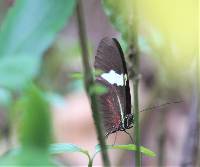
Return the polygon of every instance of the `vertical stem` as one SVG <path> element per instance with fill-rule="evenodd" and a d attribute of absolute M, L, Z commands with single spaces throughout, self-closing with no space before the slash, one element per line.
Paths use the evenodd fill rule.
<path fill-rule="evenodd" d="M 139 80 L 137 79 L 135 79 L 133 83 L 134 95 L 134 103 L 135 119 L 135 129 L 136 145 L 136 151 L 135 158 L 136 162 L 135 160 L 135 165 L 136 167 L 140 167 L 141 165 L 141 159 L 140 144 L 140 128 L 139 124 L 140 122 L 139 117 L 140 119 L 139 114 L 139 106 L 138 102 L 139 104 L 138 100 L 139 102 L 138 92 L 138 88 Z"/>
<path fill-rule="evenodd" d="M 134 102 L 133 113 L 135 117 L 135 125 L 134 129 L 135 139 L 136 148 L 135 159 L 135 166 L 137 167 L 141 167 L 141 159 L 140 140 L 140 122 L 139 103 L 139 96 L 138 92 L 139 82 L 139 63 L 140 65 L 139 56 L 138 37 L 138 11 L 137 7 L 138 3 L 137 0 L 134 0 L 134 5 L 132 9 L 132 13 L 130 14 L 130 18 L 128 36 L 128 40 L 130 53 L 129 56 L 131 60 L 132 68 L 130 72 L 132 76 L 133 86 Z"/>
<path fill-rule="evenodd" d="M 106 148 L 106 144 L 104 138 L 101 125 L 100 114 L 98 110 L 98 105 L 97 98 L 95 93 L 90 94 L 89 91 L 92 86 L 94 86 L 94 82 L 92 70 L 89 63 L 89 55 L 88 51 L 86 34 L 84 18 L 83 15 L 82 0 L 80 0 L 78 1 L 77 10 L 77 19 L 78 23 L 79 35 L 82 52 L 82 57 L 84 73 L 85 88 L 88 95 L 90 99 L 91 104 L 92 112 L 93 117 L 98 138 L 102 151 L 101 153 L 104 166 L 110 166 L 109 160 Z"/>
<path fill-rule="evenodd" d="M 198 52 L 196 56 L 196 80 L 197 98 L 196 96 L 197 100 L 197 118 L 198 116 L 197 121 L 197 136 L 198 148 L 196 156 L 196 164 L 197 166 L 200 165 L 200 159 L 197 157 L 200 157 L 200 63 L 199 65 L 200 59 L 200 51 L 198 48 Z M 198 33 L 198 37 L 200 38 L 200 33 Z M 198 3 L 198 6 L 200 6 L 200 3 Z M 199 28 L 200 24 L 200 22 L 198 25 Z"/>
<path fill-rule="evenodd" d="M 200 162 L 198 157 L 200 156 L 200 72 L 199 74 L 200 66 L 199 64 L 200 60 L 200 52 L 198 52 L 196 58 L 196 67 L 195 71 L 196 77 L 194 85 L 194 87 L 196 90 L 196 112 L 195 110 L 196 114 L 196 135 L 194 137 L 196 141 L 196 142 L 193 149 L 193 153 L 194 157 L 193 158 L 194 162 L 194 166 L 198 166 L 198 162 L 199 164 Z"/>
<path fill-rule="evenodd" d="M 134 3 L 132 11 L 130 14 L 130 18 L 128 35 L 129 51 L 130 51 L 129 56 L 131 60 L 132 67 L 130 71 L 130 76 L 132 77 L 133 85 L 134 103 L 133 111 L 135 118 L 135 125 L 134 130 L 136 146 L 135 161 L 135 166 L 137 167 L 141 167 L 141 159 L 140 140 L 140 122 L 139 103 L 139 96 L 138 92 L 139 82 L 139 56 L 138 37 L 138 11 L 137 7 L 138 3 L 137 0 L 134 0 Z"/>

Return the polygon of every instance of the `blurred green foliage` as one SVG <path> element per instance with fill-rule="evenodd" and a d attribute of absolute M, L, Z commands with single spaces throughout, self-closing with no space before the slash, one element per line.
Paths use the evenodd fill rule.
<path fill-rule="evenodd" d="M 12 99 L 11 94 L 8 90 L 0 88 L 0 106 L 4 107 L 8 107 L 9 106 Z"/>
<path fill-rule="evenodd" d="M 95 151 L 91 156 L 90 154 L 87 150 L 80 147 L 76 145 L 68 143 L 57 143 L 59 144 L 54 144 L 50 146 L 49 150 L 51 154 L 58 154 L 74 152 L 78 152 L 84 154 L 88 157 L 88 166 L 92 166 L 95 156 L 96 158 L 97 153 L 101 152 L 101 148 L 100 145 L 96 145 L 95 150 Z M 107 149 L 115 149 L 131 151 L 136 151 L 136 145 L 132 144 L 127 144 L 129 145 L 106 145 Z M 142 146 L 141 147 L 141 153 L 142 153 L 147 156 L 152 157 L 156 156 L 156 154 L 152 151 Z"/>
<path fill-rule="evenodd" d="M 27 148 L 32 147 L 43 150 L 47 150 L 49 144 L 51 140 L 51 126 L 49 109 L 49 105 L 44 95 L 38 88 L 32 85 L 30 85 L 26 90 L 22 99 L 22 103 L 21 103 L 23 108 L 21 108 L 22 113 L 22 117 L 20 123 L 20 140 L 22 144 L 22 147 Z"/>
<path fill-rule="evenodd" d="M 92 85 L 89 90 L 89 92 L 92 96 L 92 94 L 96 94 L 100 95 L 104 94 L 108 92 L 108 88 L 101 84 L 95 83 L 97 84 Z"/>
<path fill-rule="evenodd" d="M 38 58 L 34 57 L 34 55 L 31 56 L 29 53 L 29 56 L 25 55 L 15 55 L 16 57 L 7 56 L 0 58 L 1 63 L 0 66 L 0 75 L 1 79 L 0 82 L 0 86 L 13 90 L 19 90 L 27 84 L 27 81 L 29 81 L 38 73 L 39 67 L 39 63 L 40 63 Z"/>
<path fill-rule="evenodd" d="M 69 20 L 69 19 L 72 14 L 76 4 L 76 0 L 62 0 L 58 1 L 52 0 L 42 0 L 44 1 L 36 0 L 21 0 L 16 2 L 9 8 L 8 12 L 1 25 L 0 36 L 0 88 L 0 102 L 1 106 L 8 106 L 13 111 L 6 114 L 10 116 L 9 120 L 11 124 L 9 128 L 13 127 L 15 132 L 17 128 L 17 135 L 19 139 L 18 144 L 20 148 L 13 152 L 9 150 L 5 154 L 0 157 L 0 165 L 5 166 L 9 165 L 16 166 L 24 166 L 53 165 L 52 160 L 49 156 L 48 150 L 50 142 L 52 142 L 52 132 L 51 125 L 52 127 L 49 104 L 44 92 L 35 85 L 31 84 L 40 71 L 40 67 L 42 62 L 42 58 L 47 49 L 51 46 L 56 37 L 58 32 L 62 29 Z M 16 105 L 13 104 L 17 101 Z"/>
<path fill-rule="evenodd" d="M 48 149 L 49 145 L 52 140 L 51 121 L 49 106 L 44 94 L 34 85 L 30 84 L 27 87 L 20 101 L 20 108 L 18 105 L 18 109 L 21 112 L 17 112 L 21 115 L 20 121 L 19 119 L 20 125 L 18 136 L 20 138 L 21 148 L 16 154 L 10 154 L 0 159 L 0 164 L 8 165 L 9 164 L 20 165 L 24 165 L 49 164 L 50 162 L 48 155 Z"/>
<path fill-rule="evenodd" d="M 41 57 L 55 39 L 56 35 L 64 26 L 69 19 L 72 14 L 76 1 L 74 0 L 67 0 L 69 1 L 62 0 L 58 2 L 54 0 L 42 0 L 44 1 L 36 0 L 19 0 L 21 1 L 16 1 L 14 5 L 9 9 L 8 13 L 1 26 L 0 37 L 0 60 L 2 64 L 0 68 L 2 72 L 0 75 L 1 81 L 0 86 L 8 87 L 15 89 L 19 89 L 25 85 L 24 82 L 26 82 L 33 78 L 38 73 L 41 61 Z M 12 84 L 17 82 L 17 85 Z M 27 58 L 23 57 L 27 55 Z"/>
<path fill-rule="evenodd" d="M 103 0 L 102 2 L 105 12 L 113 25 L 121 34 L 123 38 L 126 42 L 129 42 L 129 40 L 132 40 L 137 37 L 133 36 L 135 35 L 134 31 L 136 31 L 137 23 L 137 17 L 138 19 L 137 12 L 137 0 L 118 0 L 117 4 L 115 0 Z"/>
<path fill-rule="evenodd" d="M 83 85 L 83 77 L 81 73 L 82 69 L 81 50 L 79 43 L 76 38 L 63 38 L 63 37 L 62 33 L 57 40 L 55 42 L 51 48 L 49 48 L 44 57 L 43 62 L 39 76 L 37 77 L 37 81 L 41 87 L 47 91 L 52 92 L 56 92 L 62 95 L 75 91 L 79 90 L 83 90 L 84 86 Z M 88 47 L 91 58 L 92 60 L 92 47 L 90 43 L 88 41 Z M 80 73 L 81 77 L 78 76 Z"/>

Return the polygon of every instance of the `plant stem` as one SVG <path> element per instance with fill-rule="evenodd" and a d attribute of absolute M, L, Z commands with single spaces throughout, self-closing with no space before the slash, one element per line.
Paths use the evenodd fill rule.
<path fill-rule="evenodd" d="M 85 88 L 89 98 L 90 98 L 91 106 L 92 110 L 92 114 L 94 121 L 98 138 L 98 140 L 100 144 L 102 152 L 101 153 L 104 166 L 110 166 L 109 160 L 107 152 L 106 145 L 103 134 L 101 124 L 101 119 L 100 114 L 98 109 L 99 109 L 98 105 L 97 98 L 96 94 L 94 93 L 91 94 L 89 90 L 95 84 L 94 81 L 92 70 L 89 63 L 89 55 L 88 51 L 86 34 L 84 18 L 83 15 L 82 0 L 80 0 L 78 1 L 77 10 L 77 19 L 78 23 L 79 35 L 82 52 L 82 57 L 84 73 Z"/>
<path fill-rule="evenodd" d="M 140 140 L 140 120 L 139 101 L 139 96 L 138 92 L 139 82 L 139 56 L 138 37 L 138 11 L 137 7 L 138 3 L 137 0 L 134 1 L 133 9 L 132 13 L 130 15 L 130 19 L 134 21 L 130 21 L 128 36 L 129 50 L 130 51 L 129 56 L 131 60 L 132 67 L 130 71 L 130 76 L 132 77 L 133 85 L 134 103 L 133 111 L 135 120 L 135 125 L 134 130 L 136 146 L 135 161 L 135 166 L 137 167 L 141 167 L 141 159 Z"/>
<path fill-rule="evenodd" d="M 130 71 L 130 77 L 132 78 L 133 84 L 134 103 L 133 111 L 135 120 L 134 132 L 135 136 L 136 151 L 135 156 L 135 166 L 137 167 L 141 167 L 141 158 L 140 141 L 140 119 L 139 102 L 139 96 L 138 92 L 139 84 L 139 51 L 137 42 L 137 38 L 134 38 L 135 39 L 131 42 L 132 44 L 129 48 L 130 51 L 129 56 L 131 60 L 132 66 L 131 70 Z M 136 37 L 136 35 L 134 36 Z"/>
<path fill-rule="evenodd" d="M 198 148 L 197 153 L 195 158 L 196 158 L 195 162 L 197 166 L 200 165 L 200 159 L 197 157 L 200 157 L 200 71 L 199 73 L 200 69 L 200 63 L 199 65 L 200 59 L 200 52 L 198 51 L 199 52 L 196 57 L 196 80 L 197 98 L 196 96 L 197 100 L 197 118 L 198 116 L 197 121 L 197 143 L 198 147 L 197 145 Z M 200 38 L 200 35 L 199 36 Z"/>
<path fill-rule="evenodd" d="M 139 111 L 138 98 L 138 87 L 139 81 L 140 80 L 136 79 L 133 84 L 134 92 L 134 102 L 135 118 L 135 129 L 136 145 L 136 152 L 135 156 L 136 160 L 136 167 L 140 167 L 141 165 L 141 159 L 140 144 L 140 130 L 139 121 L 140 123 L 139 117 L 140 119 L 139 115 Z"/>
<path fill-rule="evenodd" d="M 89 154 L 90 153 L 87 153 L 88 161 L 88 167 L 92 167 L 93 159 L 92 160 Z"/>

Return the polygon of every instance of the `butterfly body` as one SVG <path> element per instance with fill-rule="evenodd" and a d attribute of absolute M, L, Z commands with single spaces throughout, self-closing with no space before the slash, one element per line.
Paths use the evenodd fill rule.
<path fill-rule="evenodd" d="M 96 82 L 101 84 L 107 88 L 108 88 L 108 92 L 104 94 L 98 96 L 98 100 L 100 104 L 100 110 L 102 114 L 103 118 L 103 123 L 106 135 L 107 136 L 118 131 L 125 131 L 133 127 L 133 123 L 134 119 L 133 115 L 131 112 L 131 98 L 127 70 L 125 61 L 123 53 L 121 48 L 117 40 L 113 38 L 106 37 L 102 39 L 97 49 L 97 53 L 95 57 L 95 65 L 94 63 L 95 69 L 102 70 L 102 73 L 96 77 Z"/>

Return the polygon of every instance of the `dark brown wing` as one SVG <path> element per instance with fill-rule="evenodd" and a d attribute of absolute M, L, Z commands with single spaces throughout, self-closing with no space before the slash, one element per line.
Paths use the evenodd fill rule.
<path fill-rule="evenodd" d="M 110 132 L 111 130 L 118 129 L 120 125 L 121 120 L 120 109 L 121 107 L 123 110 L 124 106 L 121 103 L 120 99 L 124 99 L 122 98 L 124 97 L 120 96 L 120 92 L 122 92 L 121 88 L 116 89 L 116 87 L 110 84 L 104 80 L 99 77 L 99 78 L 96 79 L 97 82 L 107 87 L 108 91 L 108 92 L 104 94 L 99 96 L 98 98 L 100 105 L 100 110 L 102 114 L 103 118 L 104 127 L 106 132 Z"/>
<path fill-rule="evenodd" d="M 108 88 L 108 92 L 106 94 L 99 96 L 100 108 L 103 115 L 104 121 L 104 125 L 106 129 L 107 130 L 112 128 L 113 126 L 117 128 L 119 126 L 120 122 L 122 119 L 122 111 L 124 116 L 131 113 L 131 99 L 130 94 L 129 81 L 127 80 L 125 84 L 120 86 L 116 84 L 113 84 L 104 79 L 100 74 L 98 77 L 97 75 L 96 81 L 102 84 L 106 87 Z M 106 37 L 107 38 L 102 39 L 97 50 L 97 53 L 95 57 L 95 69 L 99 69 L 105 73 L 109 73 L 111 70 L 120 75 L 120 74 L 127 75 L 127 70 L 125 61 L 123 53 L 121 48 L 119 44 L 116 39 L 114 39 Z"/>

